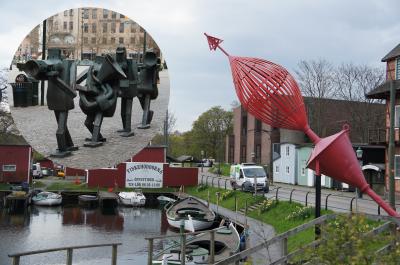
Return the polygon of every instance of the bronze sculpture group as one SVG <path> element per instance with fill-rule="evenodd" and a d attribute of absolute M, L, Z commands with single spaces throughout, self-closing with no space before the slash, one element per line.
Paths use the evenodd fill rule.
<path fill-rule="evenodd" d="M 150 102 L 158 97 L 157 79 L 160 65 L 160 61 L 154 52 L 148 51 L 144 54 L 141 64 L 134 59 L 128 58 L 125 47 L 118 47 L 115 54 L 102 56 L 97 56 L 91 66 L 82 73 L 77 76 L 77 61 L 62 58 L 60 48 L 48 49 L 48 60 L 31 60 L 23 64 L 18 64 L 17 67 L 28 75 L 38 80 L 48 80 L 48 86 L 46 96 L 48 109 L 54 111 L 58 127 L 56 132 L 57 150 L 50 155 L 54 157 L 64 157 L 69 155 L 78 148 L 73 142 L 67 126 L 68 112 L 74 108 L 74 99 L 79 91 L 79 105 L 86 118 L 84 124 L 91 134 L 90 138 L 85 139 L 85 147 L 96 147 L 102 145 L 106 140 L 100 132 L 102 123 L 104 117 L 113 117 L 116 109 L 117 97 L 121 97 L 121 109 L 122 129 L 118 131 L 122 137 L 134 136 L 131 126 L 132 107 L 134 97 L 138 97 L 141 106 L 143 110 L 143 117 L 139 129 L 149 128 L 154 113 L 150 108 Z M 86 80 L 85 86 L 80 84 Z"/>

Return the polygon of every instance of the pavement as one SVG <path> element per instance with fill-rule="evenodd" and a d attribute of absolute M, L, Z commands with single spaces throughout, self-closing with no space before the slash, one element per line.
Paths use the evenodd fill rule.
<path fill-rule="evenodd" d="M 157 99 L 151 102 L 151 109 L 154 110 L 154 115 L 150 129 L 141 130 L 136 128 L 141 121 L 143 112 L 137 98 L 134 99 L 132 113 L 132 128 L 135 133 L 133 137 L 122 137 L 116 132 L 123 127 L 120 116 L 120 99 L 118 99 L 117 108 L 113 117 L 104 119 L 101 130 L 102 135 L 108 140 L 103 145 L 95 148 L 84 147 L 85 139 L 91 136 L 89 132 L 84 125 L 85 116 L 79 106 L 79 97 L 75 97 L 75 108 L 69 112 L 68 123 L 68 128 L 72 137 L 74 144 L 79 146 L 79 150 L 73 152 L 73 155 L 63 158 L 51 158 L 54 162 L 71 167 L 85 169 L 111 167 L 127 160 L 144 148 L 162 128 L 168 106 L 170 90 L 170 85 L 168 71 L 166 70 L 160 72 L 159 94 Z M 11 106 L 11 113 L 19 131 L 34 149 L 46 157 L 49 157 L 52 152 L 57 148 L 56 135 L 57 124 L 54 115 L 53 111 L 48 110 L 47 106 L 16 107 Z M 15 66 L 9 74 L 9 82 L 14 82 L 15 76 L 19 73 Z M 7 92 L 11 105 L 13 101 L 11 87 L 9 84 Z"/>

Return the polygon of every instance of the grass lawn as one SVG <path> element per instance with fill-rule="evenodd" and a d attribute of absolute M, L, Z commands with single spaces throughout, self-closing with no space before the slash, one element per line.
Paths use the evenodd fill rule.
<path fill-rule="evenodd" d="M 244 208 L 246 200 L 248 205 L 249 206 L 258 202 L 262 201 L 264 199 L 261 195 L 256 197 L 254 197 L 252 193 L 246 192 L 236 191 L 232 191 L 211 187 L 204 189 L 199 191 L 197 187 L 185 188 L 185 192 L 191 195 L 202 199 L 207 200 L 208 196 L 208 191 L 210 195 L 210 202 L 216 204 L 217 200 L 216 192 L 224 193 L 228 191 L 233 193 L 229 197 L 224 200 L 220 200 L 219 205 L 223 207 L 231 210 L 235 210 L 235 197 L 236 195 L 238 206 L 238 210 Z"/>
<path fill-rule="evenodd" d="M 0 183 L 0 190 L 5 190 L 9 191 L 10 189 L 10 187 L 11 185 L 4 183 Z"/>
<path fill-rule="evenodd" d="M 231 164 L 221 163 L 220 170 L 221 168 L 221 175 L 226 176 L 230 176 L 230 168 Z M 215 164 L 208 170 L 212 173 L 218 174 L 218 172 L 219 166 Z"/>

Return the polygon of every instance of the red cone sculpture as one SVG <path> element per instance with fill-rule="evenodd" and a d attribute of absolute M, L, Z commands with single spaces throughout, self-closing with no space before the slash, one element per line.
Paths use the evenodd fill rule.
<path fill-rule="evenodd" d="M 255 58 L 231 56 L 219 46 L 223 40 L 208 35 L 204 33 L 207 37 L 210 49 L 215 51 L 218 47 L 224 54 L 228 56 L 231 68 L 233 80 L 237 95 L 243 107 L 251 114 L 261 121 L 274 127 L 298 130 L 302 131 L 308 135 L 315 145 L 307 166 L 319 173 L 327 175 L 337 180 L 359 188 L 362 192 L 366 193 L 380 205 L 389 215 L 400 217 L 398 213 L 395 211 L 374 192 L 369 186 L 364 177 L 348 136 L 348 128 L 344 128 L 340 133 L 321 139 L 309 127 L 303 100 L 300 90 L 295 80 L 284 67 L 262 59 Z"/>

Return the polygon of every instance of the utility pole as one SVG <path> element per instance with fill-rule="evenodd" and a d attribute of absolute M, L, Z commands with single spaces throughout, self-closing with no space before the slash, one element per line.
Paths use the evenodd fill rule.
<path fill-rule="evenodd" d="M 169 151 L 168 130 L 169 125 L 168 122 L 169 118 L 168 109 L 166 111 L 166 115 L 164 123 L 164 144 L 166 147 L 166 153 L 168 156 Z"/>
<path fill-rule="evenodd" d="M 45 20 L 43 21 L 42 42 L 42 60 L 45 60 L 46 58 L 46 35 L 47 27 L 46 29 L 47 24 L 47 20 Z M 41 92 L 40 103 L 43 107 L 44 103 L 44 82 L 46 81 L 42 80 L 41 83 Z"/>
<path fill-rule="evenodd" d="M 390 82 L 390 118 L 389 141 L 388 152 L 389 160 L 388 158 L 389 166 L 389 201 L 392 208 L 395 209 L 395 192 L 394 171 L 394 167 L 395 149 L 394 140 L 395 128 L 394 130 L 395 122 L 395 106 L 396 90 L 394 86 L 394 82 L 392 79 Z"/>

